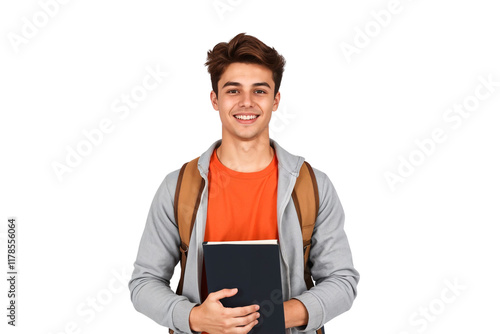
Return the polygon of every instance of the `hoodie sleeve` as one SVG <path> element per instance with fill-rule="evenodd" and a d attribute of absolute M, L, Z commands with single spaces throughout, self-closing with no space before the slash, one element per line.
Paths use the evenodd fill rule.
<path fill-rule="evenodd" d="M 311 241 L 310 257 L 311 273 L 316 285 L 309 290 L 293 298 L 300 300 L 305 306 L 309 314 L 309 324 L 295 328 L 299 331 L 304 332 L 316 330 L 335 317 L 350 309 L 357 294 L 357 285 L 360 277 L 353 265 L 351 252 L 346 234 L 344 230 L 344 211 L 334 186 L 326 174 L 314 168 L 315 175 L 318 183 L 318 189 L 320 201 L 319 210 Z"/>
<path fill-rule="evenodd" d="M 178 295 L 170 288 L 170 280 L 180 257 L 179 251 L 180 239 L 177 226 L 174 218 L 173 197 L 168 187 L 169 182 L 175 187 L 178 171 L 168 174 L 159 187 L 152 201 L 139 247 L 131 279 L 128 284 L 131 295 L 131 299 L 135 309 L 160 324 L 181 333 L 192 333 L 189 324 L 189 315 L 192 308 L 198 304 L 190 302 L 187 297 Z"/>

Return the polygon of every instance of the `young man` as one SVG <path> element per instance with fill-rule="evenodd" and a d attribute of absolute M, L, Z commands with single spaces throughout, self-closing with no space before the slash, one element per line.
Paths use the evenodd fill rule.
<path fill-rule="evenodd" d="M 259 315 L 258 304 L 225 309 L 219 300 L 236 294 L 237 290 L 225 289 L 207 294 L 201 245 L 203 241 L 215 241 L 273 239 L 279 240 L 286 333 L 313 333 L 334 317 L 350 309 L 356 294 L 359 275 L 353 266 L 350 248 L 344 229 L 344 212 L 334 187 L 325 173 L 313 168 L 318 187 L 319 205 L 310 252 L 311 273 L 316 285 L 308 291 L 304 279 L 304 259 L 301 229 L 291 194 L 304 158 L 287 152 L 269 137 L 269 124 L 272 112 L 277 110 L 280 100 L 279 88 L 285 64 L 283 57 L 256 38 L 243 33 L 236 36 L 228 43 L 219 43 L 208 54 L 206 65 L 211 76 L 213 90 L 210 95 L 213 108 L 218 111 L 222 125 L 222 139 L 215 142 L 199 158 L 198 169 L 205 182 L 189 245 L 182 296 L 175 294 L 170 287 L 170 280 L 180 257 L 180 239 L 174 214 L 174 196 L 180 169 L 168 174 L 159 187 L 151 205 L 129 286 L 135 309 L 177 333 L 203 332 L 208 333 L 247 333 L 257 324 Z"/>

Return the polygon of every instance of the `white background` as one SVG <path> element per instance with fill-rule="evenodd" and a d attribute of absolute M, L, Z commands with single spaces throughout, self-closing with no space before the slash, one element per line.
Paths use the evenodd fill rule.
<path fill-rule="evenodd" d="M 225 12 L 217 11 L 213 1 L 70 1 L 52 8 L 52 16 L 43 14 L 42 1 L 7 1 L 0 4 L 1 50 L 0 75 L 1 196 L 0 200 L 2 277 L 6 275 L 6 219 L 12 215 L 18 218 L 18 328 L 6 325 L 7 281 L 1 279 L 2 332 L 15 333 L 164 333 L 168 330 L 133 309 L 127 285 L 151 201 L 165 175 L 206 150 L 220 135 L 220 119 L 209 103 L 210 80 L 204 64 L 208 50 L 242 32 L 254 35 L 283 54 L 287 62 L 282 83 L 280 108 L 274 115 L 270 134 L 288 151 L 305 157 L 312 165 L 330 175 L 346 213 L 346 228 L 356 267 L 362 275 L 352 309 L 327 323 L 326 333 L 498 333 L 499 289 L 498 243 L 500 168 L 499 156 L 500 57 L 498 8 L 492 0 L 457 1 L 403 0 L 381 27 L 371 12 L 379 13 L 391 6 L 389 1 L 219 1 L 227 6 Z M 114 126 L 79 164 L 59 180 L 52 166 L 56 162 L 64 164 L 69 151 L 86 140 L 83 133 L 97 128 L 103 119 L 110 119 Z M 169 73 L 123 120 L 111 105 L 141 85 L 149 67 Z M 468 101 L 475 108 L 459 123 L 444 120 L 448 109 Z M 397 174 L 401 159 L 416 161 L 412 170 L 391 188 L 385 174 Z M 424 155 L 415 142 L 429 140 L 437 127 L 447 136 Z M 481 85 L 480 77 L 497 82 L 489 91 Z M 341 49 L 348 43 L 358 51 L 347 57 Z M 489 97 L 474 101 L 476 89 Z M 30 35 L 27 21 L 39 25 Z M 367 29 L 371 35 L 363 39 L 359 32 Z"/>

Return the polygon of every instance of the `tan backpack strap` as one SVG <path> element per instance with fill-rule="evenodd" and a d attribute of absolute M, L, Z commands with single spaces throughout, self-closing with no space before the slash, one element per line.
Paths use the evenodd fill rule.
<path fill-rule="evenodd" d="M 181 240 L 180 250 L 181 254 L 181 276 L 176 293 L 180 295 L 182 294 L 184 275 L 191 233 L 196 217 L 197 210 L 199 206 L 201 198 L 201 194 L 204 188 L 204 180 L 201 176 L 198 169 L 198 157 L 183 165 L 179 173 L 174 200 L 174 214 L 178 227 Z"/>
<path fill-rule="evenodd" d="M 311 245 L 311 240 L 319 208 L 319 197 L 317 183 L 313 170 L 309 163 L 305 161 L 301 167 L 292 195 L 302 232 L 304 255 L 304 278 L 308 289 L 312 288 L 313 284 L 309 268 L 308 262 Z"/>

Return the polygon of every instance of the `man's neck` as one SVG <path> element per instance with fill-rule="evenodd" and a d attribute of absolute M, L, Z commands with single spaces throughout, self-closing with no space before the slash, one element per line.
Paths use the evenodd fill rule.
<path fill-rule="evenodd" d="M 274 150 L 270 145 L 269 138 L 265 139 L 246 141 L 228 141 L 223 138 L 220 146 L 216 150 L 217 157 L 223 165 L 235 171 L 242 172 L 256 172 L 264 169 L 272 162 L 274 155 Z"/>

